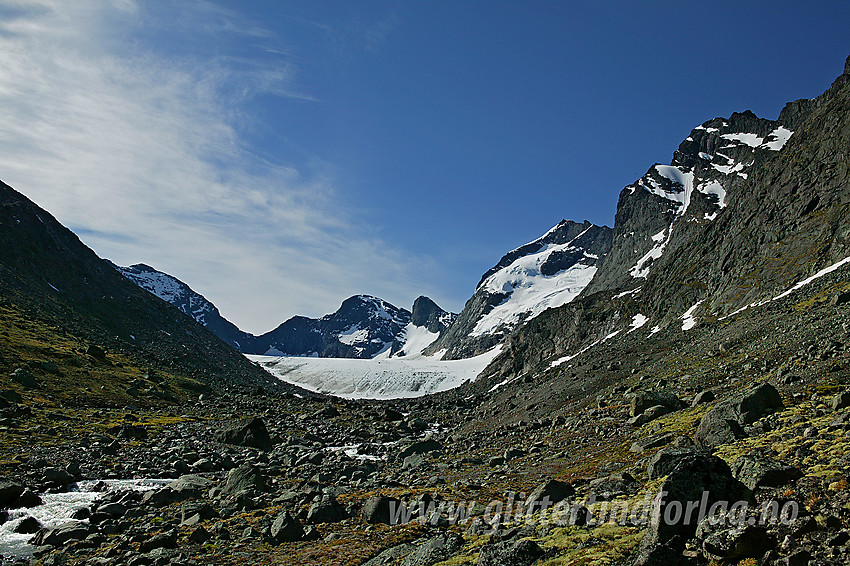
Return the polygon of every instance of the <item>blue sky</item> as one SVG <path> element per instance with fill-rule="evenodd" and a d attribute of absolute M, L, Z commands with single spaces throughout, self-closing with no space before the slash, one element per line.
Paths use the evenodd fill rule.
<path fill-rule="evenodd" d="M 774 119 L 786 101 L 819 95 L 841 71 L 849 49 L 850 2 L 591 2 L 252 1 L 0 0 L 0 177 L 50 211 L 103 256 L 122 264 L 145 262 L 177 276 L 215 302 L 223 314 L 247 330 L 261 333 L 294 314 L 317 316 L 332 311 L 349 295 L 368 292 L 408 308 L 418 294 L 428 294 L 444 307 L 459 310 L 481 276 L 505 252 L 537 237 L 564 217 L 612 225 L 618 192 L 657 162 L 665 163 L 691 128 L 711 118 L 747 109 Z"/>

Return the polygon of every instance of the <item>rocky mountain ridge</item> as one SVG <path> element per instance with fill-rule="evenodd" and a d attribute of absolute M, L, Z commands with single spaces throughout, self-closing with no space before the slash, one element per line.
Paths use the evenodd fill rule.
<path fill-rule="evenodd" d="M 614 230 L 614 243 L 593 280 L 575 301 L 536 317 L 512 335 L 502 354 L 486 372 L 501 379 L 539 371 L 559 371 L 551 364 L 619 335 L 637 339 L 653 339 L 663 330 L 685 332 L 704 322 L 710 324 L 779 296 L 817 272 L 850 257 L 850 229 L 842 219 L 850 216 L 846 144 L 850 133 L 850 77 L 846 69 L 825 94 L 813 100 L 788 103 L 780 117 L 786 124 L 760 119 L 748 112 L 710 121 L 696 129 L 674 155 L 673 166 L 654 166 L 645 177 L 621 192 Z M 723 190 L 704 194 L 699 188 L 719 184 Z"/>
<path fill-rule="evenodd" d="M 458 359 L 472 357 L 493 348 L 521 324 L 550 308 L 561 306 L 576 298 L 592 279 L 600 263 L 610 248 L 612 233 L 609 227 L 563 220 L 541 237 L 504 255 L 497 264 L 483 275 L 474 293 L 454 322 L 425 352 L 431 354 L 445 349 L 444 359 Z"/>
<path fill-rule="evenodd" d="M 254 340 L 253 336 L 241 330 L 221 315 L 217 307 L 202 295 L 196 292 L 186 284 L 180 280 L 144 264 L 137 264 L 127 267 L 112 265 L 125 277 L 139 286 L 167 302 L 172 304 L 211 331 L 224 341 L 240 351 Z"/>
<path fill-rule="evenodd" d="M 260 335 L 254 335 L 243 331 L 222 316 L 214 304 L 179 279 L 143 264 L 127 267 L 114 266 L 126 278 L 163 300 L 175 306 L 243 354 L 332 357 L 369 358 L 382 354 L 388 357 L 405 355 L 409 349 L 405 349 L 410 334 L 434 334 L 431 341 L 451 324 L 456 316 L 443 310 L 431 299 L 421 296 L 414 301 L 412 312 L 395 306 L 379 298 L 367 295 L 356 295 L 345 300 L 337 311 L 316 319 L 300 316 L 292 317 L 271 331 Z"/>

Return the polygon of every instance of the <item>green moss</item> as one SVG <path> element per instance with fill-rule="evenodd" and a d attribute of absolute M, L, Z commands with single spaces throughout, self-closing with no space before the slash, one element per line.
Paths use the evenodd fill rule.
<path fill-rule="evenodd" d="M 702 418 L 711 406 L 706 404 L 695 407 L 684 409 L 659 418 L 643 426 L 640 431 L 639 436 L 643 437 L 658 433 L 671 433 L 688 436 L 691 436 Z"/>
<path fill-rule="evenodd" d="M 842 464 L 840 462 L 850 451 L 850 439 L 841 431 L 828 431 L 828 425 L 835 416 L 829 413 L 813 419 L 809 414 L 812 406 L 805 403 L 790 407 L 778 414 L 779 426 L 764 434 L 747 438 L 719 447 L 714 453 L 731 464 L 739 457 L 757 448 L 775 450 L 780 460 L 792 460 L 796 450 L 804 445 L 809 447 L 812 453 L 803 460 L 805 475 L 822 478 L 835 478 L 841 475 Z M 819 431 L 818 436 L 813 439 L 805 439 L 802 434 L 802 428 L 813 427 Z"/>
<path fill-rule="evenodd" d="M 818 305 L 829 301 L 833 294 L 839 292 L 844 292 L 850 290 L 850 282 L 843 281 L 834 284 L 811 296 L 793 305 L 794 309 L 799 312 L 808 310 Z"/>
<path fill-rule="evenodd" d="M 568 527 L 555 530 L 552 535 L 543 540 L 543 546 L 547 549 L 553 549 L 559 554 L 555 557 L 544 561 L 540 565 L 553 566 L 605 565 L 620 563 L 633 553 L 642 538 L 643 534 L 638 528 L 607 524 L 591 529 L 587 529 L 576 527 Z M 595 544 L 580 547 L 582 543 L 586 543 L 592 539 Z"/>
<path fill-rule="evenodd" d="M 196 380 L 166 372 L 157 372 L 163 382 L 155 384 L 149 380 L 148 370 L 139 366 L 135 361 L 119 353 L 109 353 L 104 360 L 84 354 L 89 344 L 65 333 L 59 328 L 34 319 L 18 309 L 10 306 L 2 306 L 0 313 L 0 388 L 17 390 L 28 402 L 60 406 L 102 406 L 113 405 L 160 406 L 168 404 L 168 397 L 178 402 L 194 395 L 196 390 L 204 387 Z M 38 387 L 28 390 L 11 380 L 10 374 L 20 366 L 37 379 Z M 135 395 L 131 385 L 135 383 L 143 384 Z M 142 391 L 151 388 L 150 394 Z"/>

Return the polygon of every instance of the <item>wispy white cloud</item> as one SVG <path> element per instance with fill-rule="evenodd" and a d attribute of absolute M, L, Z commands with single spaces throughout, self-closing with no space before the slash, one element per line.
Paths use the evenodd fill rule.
<path fill-rule="evenodd" d="M 277 56 L 264 62 L 242 53 L 205 54 L 171 50 L 145 42 L 142 33 L 158 27 L 167 34 L 186 34 L 191 41 L 270 37 L 267 31 L 210 2 L 194 2 L 191 18 L 184 12 L 173 25 L 147 5 L 130 0 L 0 1 L 0 178 L 29 196 L 74 230 L 100 254 L 122 264 L 143 261 L 181 278 L 217 303 L 225 315 L 249 331 L 265 331 L 292 314 L 318 315 L 334 309 L 340 300 L 355 292 L 371 292 L 397 302 L 411 300 L 420 289 L 414 275 L 428 268 L 428 258 L 411 258 L 381 241 L 338 206 L 338 189 L 328 171 L 316 166 L 307 171 L 258 159 L 240 136 L 239 123 L 260 119 L 246 102 L 259 93 L 288 98 L 311 99 L 308 89 L 297 83 L 297 70 L 272 42 L 257 47 Z"/>

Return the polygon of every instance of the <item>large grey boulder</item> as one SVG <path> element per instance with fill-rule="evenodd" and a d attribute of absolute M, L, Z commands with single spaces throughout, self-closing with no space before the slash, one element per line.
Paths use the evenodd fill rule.
<path fill-rule="evenodd" d="M 456 554 L 462 549 L 465 542 L 461 535 L 450 533 L 441 533 L 425 542 L 414 552 L 407 556 L 401 566 L 430 566 L 447 560 Z"/>
<path fill-rule="evenodd" d="M 570 483 L 552 479 L 549 479 L 538 486 L 528 497 L 525 502 L 526 508 L 533 503 L 541 503 L 544 499 L 548 498 L 548 502 L 553 505 L 575 495 L 576 491 Z"/>
<path fill-rule="evenodd" d="M 22 484 L 9 480 L 0 480 L 0 509 L 4 508 L 8 508 L 24 493 L 25 488 Z"/>
<path fill-rule="evenodd" d="M 321 500 L 312 505 L 309 510 L 306 519 L 307 524 L 334 523 L 348 519 L 348 514 L 344 506 L 339 503 L 334 496 L 323 496 Z"/>
<path fill-rule="evenodd" d="M 783 409 L 784 405 L 778 390 L 772 385 L 768 383 L 762 383 L 749 388 L 740 395 L 732 398 L 729 403 L 738 418 L 739 424 L 744 425 L 751 424 L 763 417 L 775 412 Z"/>
<path fill-rule="evenodd" d="M 621 472 L 591 481 L 588 486 L 590 493 L 596 495 L 597 499 L 603 499 L 614 498 L 620 495 L 633 493 L 637 491 L 640 485 L 630 473 L 626 472 Z"/>
<path fill-rule="evenodd" d="M 710 403 L 716 399 L 715 393 L 707 389 L 706 391 L 702 391 L 695 396 L 692 401 L 691 406 L 695 407 L 702 404 Z"/>
<path fill-rule="evenodd" d="M 226 426 L 218 432 L 218 441 L 228 444 L 256 448 L 265 451 L 270 451 L 272 448 L 272 443 L 264 421 L 258 417 L 253 417 L 236 422 Z"/>
<path fill-rule="evenodd" d="M 486 544 L 481 547 L 478 562 L 478 566 L 530 566 L 543 557 L 545 553 L 543 549 L 536 543 L 530 540 L 522 539 L 524 540 L 500 542 L 493 544 Z"/>
<path fill-rule="evenodd" d="M 56 488 L 64 489 L 75 481 L 74 476 L 64 469 L 55 467 L 48 467 L 43 470 L 42 475 L 42 482 L 48 486 Z"/>
<path fill-rule="evenodd" d="M 299 521 L 287 510 L 279 514 L 275 519 L 269 529 L 269 535 L 272 541 L 278 544 L 302 540 L 305 535 L 304 529 Z"/>
<path fill-rule="evenodd" d="M 188 474 L 182 476 L 166 485 L 166 488 L 178 494 L 191 494 L 192 497 L 199 497 L 213 485 L 213 481 L 205 477 L 194 474 Z"/>
<path fill-rule="evenodd" d="M 228 474 L 226 482 L 222 492 L 225 495 L 233 495 L 248 491 L 265 492 L 268 490 L 267 482 L 264 474 L 257 468 L 251 464 L 245 463 L 230 470 Z"/>
<path fill-rule="evenodd" d="M 732 468 L 733 475 L 750 490 L 754 490 L 760 487 L 781 487 L 803 476 L 800 470 L 792 466 L 785 465 L 769 457 L 756 454 L 748 454 L 740 457 L 733 463 Z"/>
<path fill-rule="evenodd" d="M 78 522 L 70 522 L 53 527 L 41 529 L 36 535 L 29 540 L 29 544 L 36 546 L 47 546 L 56 547 L 61 546 L 70 541 L 84 540 L 91 532 L 91 526 Z"/>
<path fill-rule="evenodd" d="M 711 505 L 718 501 L 739 501 L 746 490 L 733 476 L 729 467 L 722 459 L 708 454 L 695 453 L 679 458 L 673 469 L 659 488 L 659 496 L 653 501 L 649 524 L 640 545 L 634 565 L 645 566 L 656 564 L 679 564 L 685 541 L 693 536 L 696 530 L 700 505 Z"/>
<path fill-rule="evenodd" d="M 426 439 L 426 440 L 415 442 L 407 445 L 397 455 L 398 459 L 403 460 L 408 457 L 415 454 L 425 454 L 442 451 L 444 446 L 434 439 Z"/>
<path fill-rule="evenodd" d="M 364 503 L 362 510 L 362 515 L 366 522 L 372 524 L 391 524 L 394 519 L 393 515 L 397 510 L 402 508 L 403 504 L 399 500 L 381 495 L 378 495 L 368 498 Z"/>
<path fill-rule="evenodd" d="M 671 392 L 663 390 L 649 390 L 637 392 L 633 395 L 630 406 L 630 416 L 635 418 L 651 407 L 660 406 L 668 408 L 670 412 L 684 408 L 687 405 Z"/>
<path fill-rule="evenodd" d="M 699 444 L 712 449 L 720 445 L 732 442 L 745 436 L 743 427 L 753 423 L 761 418 L 785 407 L 777 389 L 768 383 L 761 383 L 750 388 L 738 395 L 718 404 L 708 411 L 698 426 L 696 437 Z"/>
<path fill-rule="evenodd" d="M 695 437 L 697 442 L 701 445 L 707 448 L 712 449 L 723 444 L 727 444 L 733 442 L 746 436 L 743 428 L 739 423 L 735 415 L 729 411 L 727 407 L 715 407 L 705 414 L 698 425 Z"/>
<path fill-rule="evenodd" d="M 416 549 L 415 545 L 408 543 L 402 543 L 402 544 L 394 546 L 383 551 L 374 557 L 362 564 L 362 566 L 396 566 L 402 558 L 410 554 Z"/>
<path fill-rule="evenodd" d="M 709 454 L 696 448 L 685 447 L 681 448 L 673 447 L 668 447 L 657 452 L 648 459 L 647 470 L 648 479 L 653 480 L 670 474 L 675 468 L 678 463 L 698 453 Z"/>
<path fill-rule="evenodd" d="M 171 482 L 159 490 L 149 491 L 145 493 L 142 499 L 143 503 L 158 506 L 163 506 L 182 501 L 201 498 L 213 485 L 213 481 L 200 475 L 188 474 L 181 477 Z"/>

